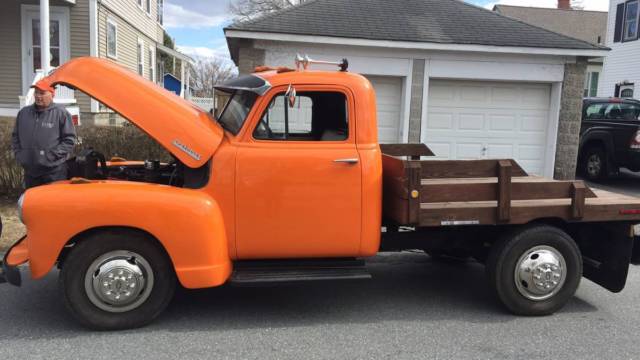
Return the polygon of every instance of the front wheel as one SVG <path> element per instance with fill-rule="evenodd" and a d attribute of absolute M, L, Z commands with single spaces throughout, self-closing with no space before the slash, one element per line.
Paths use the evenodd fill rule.
<path fill-rule="evenodd" d="M 582 261 L 579 248 L 570 236 L 558 228 L 544 225 L 536 225 L 515 232 L 498 241 L 492 248 L 487 259 L 486 268 L 489 285 L 498 299 L 514 314 L 538 316 L 551 314 L 563 307 L 575 293 L 579 285 L 582 275 Z"/>
<path fill-rule="evenodd" d="M 136 233 L 126 232 L 104 232 L 81 241 L 73 247 L 63 264 L 59 279 L 67 307 L 75 318 L 85 326 L 99 330 L 113 330 L 135 328 L 145 325 L 155 319 L 166 307 L 172 298 L 176 284 L 176 280 L 172 265 L 165 252 L 151 239 Z"/>

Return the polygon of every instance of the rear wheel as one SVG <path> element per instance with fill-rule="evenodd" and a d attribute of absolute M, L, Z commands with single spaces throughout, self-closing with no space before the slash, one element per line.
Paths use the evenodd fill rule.
<path fill-rule="evenodd" d="M 558 228 L 544 225 L 536 225 L 515 232 L 498 241 L 492 248 L 487 259 L 486 270 L 490 286 L 496 297 L 514 314 L 525 315 L 546 315 L 551 314 L 563 307 L 575 293 L 579 285 L 582 274 L 582 263 L 579 248 L 570 236 Z"/>
<path fill-rule="evenodd" d="M 586 149 L 581 156 L 581 169 L 583 174 L 587 179 L 592 180 L 596 180 L 605 178 L 607 174 L 607 160 L 605 151 L 600 147 L 593 147 L 593 146 Z"/>
<path fill-rule="evenodd" d="M 176 284 L 176 280 L 172 265 L 166 254 L 155 242 L 138 233 L 122 232 L 104 232 L 76 244 L 65 260 L 60 275 L 60 282 L 66 305 L 74 317 L 85 326 L 100 330 L 111 330 L 133 328 L 143 326 L 155 319 L 166 307 L 172 298 Z"/>

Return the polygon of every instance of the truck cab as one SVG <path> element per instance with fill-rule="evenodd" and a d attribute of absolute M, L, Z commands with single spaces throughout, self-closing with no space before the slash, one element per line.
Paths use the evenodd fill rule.
<path fill-rule="evenodd" d="M 224 213 L 233 215 L 225 218 L 230 246 L 230 256 L 235 259 L 371 256 L 377 252 L 380 240 L 382 171 L 375 116 L 375 96 L 370 83 L 362 76 L 344 72 L 287 72 L 268 71 L 241 77 L 218 89 L 230 93 L 230 99 L 217 121 L 225 130 L 225 138 L 214 156 L 211 181 L 204 190 L 218 201 Z M 235 191 L 235 197 L 226 199 L 224 195 Z"/>

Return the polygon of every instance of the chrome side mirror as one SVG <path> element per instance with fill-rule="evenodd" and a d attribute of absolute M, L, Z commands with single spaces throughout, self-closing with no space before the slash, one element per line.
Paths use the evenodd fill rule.
<path fill-rule="evenodd" d="M 288 100 L 289 107 L 293 108 L 296 102 L 297 92 L 296 94 L 296 89 L 290 84 L 285 94 L 285 96 Z"/>

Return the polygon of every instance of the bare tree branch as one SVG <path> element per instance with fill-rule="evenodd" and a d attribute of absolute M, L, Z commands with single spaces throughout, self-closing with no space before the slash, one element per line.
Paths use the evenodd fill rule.
<path fill-rule="evenodd" d="M 233 0 L 229 6 L 229 10 L 233 17 L 235 22 L 242 22 L 254 19 L 266 14 L 284 9 L 288 7 L 302 3 L 307 0 Z"/>
<path fill-rule="evenodd" d="M 233 67 L 223 60 L 215 58 L 196 58 L 194 66 L 190 67 L 191 86 L 193 95 L 197 97 L 213 97 L 214 90 L 214 86 L 225 81 L 235 75 Z"/>

